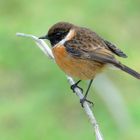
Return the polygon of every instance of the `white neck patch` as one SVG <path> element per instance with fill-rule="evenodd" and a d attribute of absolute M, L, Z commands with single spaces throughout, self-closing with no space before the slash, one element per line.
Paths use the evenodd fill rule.
<path fill-rule="evenodd" d="M 54 46 L 55 47 L 59 46 L 60 45 L 64 45 L 66 41 L 68 41 L 72 39 L 75 35 L 75 30 L 73 29 L 71 29 L 67 35 L 67 36 Z"/>

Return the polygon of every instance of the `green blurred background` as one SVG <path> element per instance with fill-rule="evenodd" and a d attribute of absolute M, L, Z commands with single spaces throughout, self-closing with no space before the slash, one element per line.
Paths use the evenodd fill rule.
<path fill-rule="evenodd" d="M 140 72 L 140 1 L 138 0 L 88 0 L 84 1 L 78 0 L 65 1 L 67 0 L 42 0 L 38 1 L 32 0 L 0 0 L 0 140 L 48 140 L 59 139 L 64 140 L 77 139 L 81 140 L 88 139 L 95 139 L 92 127 L 79 103 L 79 99 L 73 94 L 65 77 L 63 72 L 36 47 L 32 40 L 24 38 L 15 37 L 16 32 L 30 33 L 39 36 L 46 34 L 49 27 L 53 24 L 59 21 L 67 21 L 82 26 L 88 27 L 96 31 L 103 37 L 115 43 L 129 56 L 128 59 L 119 59 L 123 62 Z M 105 73 L 111 81 L 121 93 L 121 97 L 128 111 L 129 116 L 131 119 L 131 123 L 125 130 L 118 127 L 116 122 L 109 110 L 105 101 L 101 98 L 96 90 L 92 90 L 89 98 L 95 102 L 94 111 L 102 132 L 106 140 L 133 140 L 131 139 L 140 140 L 140 81 L 122 72 L 109 70 Z M 82 82 L 81 86 L 86 88 L 86 83 Z M 106 81 L 102 80 L 102 86 Z M 122 116 L 119 113 L 117 117 Z M 101 92 L 104 93 L 104 88 Z"/>

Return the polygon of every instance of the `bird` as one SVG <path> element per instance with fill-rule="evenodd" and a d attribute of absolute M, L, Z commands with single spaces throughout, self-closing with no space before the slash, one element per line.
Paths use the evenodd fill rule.
<path fill-rule="evenodd" d="M 72 90 L 75 91 L 75 87 L 79 88 L 83 93 L 83 89 L 79 86 L 77 85 L 83 80 L 90 80 L 89 84 L 84 96 L 80 101 L 80 102 L 83 108 L 83 103 L 86 101 L 92 104 L 92 103 L 94 103 L 87 99 L 87 96 L 92 83 L 96 75 L 102 72 L 104 68 L 105 68 L 109 65 L 111 65 L 125 72 L 138 79 L 140 79 L 140 73 L 139 73 L 118 61 L 116 57 L 116 56 L 124 58 L 127 58 L 127 55 L 112 43 L 104 39 L 95 32 L 88 28 L 75 25 L 71 23 L 65 22 L 62 21 L 55 24 L 51 27 L 50 28 L 45 36 L 39 37 L 39 39 L 44 39 L 49 40 L 51 45 L 54 58 L 57 64 L 60 68 L 63 71 L 69 76 L 80 79 L 75 83 L 71 87 Z"/>

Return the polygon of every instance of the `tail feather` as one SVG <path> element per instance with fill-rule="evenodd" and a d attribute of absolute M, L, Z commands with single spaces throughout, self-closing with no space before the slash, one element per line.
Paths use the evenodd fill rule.
<path fill-rule="evenodd" d="M 138 79 L 140 79 L 140 73 L 139 73 L 132 69 L 122 64 L 115 64 L 115 66 L 127 73 Z"/>

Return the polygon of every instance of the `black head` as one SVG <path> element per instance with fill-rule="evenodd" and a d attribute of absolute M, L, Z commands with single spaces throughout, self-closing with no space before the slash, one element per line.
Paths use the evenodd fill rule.
<path fill-rule="evenodd" d="M 50 42 L 52 46 L 56 45 L 56 44 L 66 37 L 66 35 L 69 33 L 70 29 L 75 25 L 65 22 L 61 22 L 57 23 L 50 28 L 47 35 L 43 37 L 38 38 L 41 39 L 48 39 Z"/>

